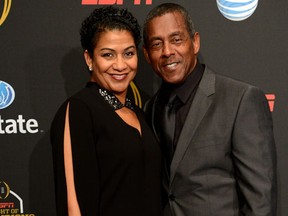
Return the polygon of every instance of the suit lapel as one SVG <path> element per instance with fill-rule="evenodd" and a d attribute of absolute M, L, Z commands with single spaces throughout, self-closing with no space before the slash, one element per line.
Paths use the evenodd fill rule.
<path fill-rule="evenodd" d="M 215 89 L 215 74 L 206 67 L 202 78 L 192 104 L 189 111 L 179 138 L 177 145 L 171 165 L 170 172 L 170 185 L 172 184 L 175 174 L 176 170 L 184 155 L 194 135 L 196 130 L 210 106 L 212 102 L 212 98 L 208 96 L 214 95 Z"/>

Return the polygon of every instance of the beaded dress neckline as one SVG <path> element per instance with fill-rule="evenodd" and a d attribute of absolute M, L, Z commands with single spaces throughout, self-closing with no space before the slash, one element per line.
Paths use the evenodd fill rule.
<path fill-rule="evenodd" d="M 99 87 L 99 93 L 110 106 L 115 110 L 122 109 L 120 108 L 126 107 L 132 110 L 134 109 L 132 103 L 130 99 L 126 97 L 125 102 L 125 104 L 122 104 L 119 100 L 113 93 L 108 91 L 109 90 L 103 89 Z"/>

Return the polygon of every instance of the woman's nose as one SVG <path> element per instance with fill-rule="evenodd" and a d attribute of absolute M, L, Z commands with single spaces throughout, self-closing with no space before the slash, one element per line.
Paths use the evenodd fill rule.
<path fill-rule="evenodd" d="M 122 71 L 126 69 L 127 65 L 125 59 L 121 58 L 123 57 L 118 57 L 114 63 L 113 65 L 113 69 L 117 70 L 118 71 Z"/>

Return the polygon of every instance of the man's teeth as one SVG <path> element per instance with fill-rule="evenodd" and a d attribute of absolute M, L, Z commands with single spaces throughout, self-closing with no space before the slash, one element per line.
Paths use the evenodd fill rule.
<path fill-rule="evenodd" d="M 166 67 L 175 67 L 176 65 L 176 63 L 170 63 L 172 64 L 167 64 Z"/>

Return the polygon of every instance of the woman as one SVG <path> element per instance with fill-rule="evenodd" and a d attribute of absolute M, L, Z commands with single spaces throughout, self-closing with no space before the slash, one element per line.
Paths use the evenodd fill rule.
<path fill-rule="evenodd" d="M 60 107 L 52 123 L 51 134 L 55 172 L 57 214 L 61 216 L 67 215 L 72 216 L 113 216 L 117 215 L 134 216 L 159 216 L 161 211 L 160 184 L 160 148 L 145 121 L 141 110 L 132 104 L 130 100 L 126 98 L 128 85 L 136 75 L 138 58 L 137 57 L 137 48 L 141 40 L 140 28 L 136 19 L 127 10 L 110 6 L 96 9 L 83 21 L 80 33 L 85 60 L 91 75 L 87 86 L 71 97 Z"/>

